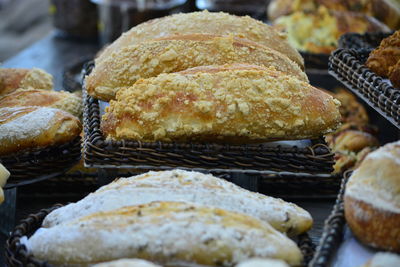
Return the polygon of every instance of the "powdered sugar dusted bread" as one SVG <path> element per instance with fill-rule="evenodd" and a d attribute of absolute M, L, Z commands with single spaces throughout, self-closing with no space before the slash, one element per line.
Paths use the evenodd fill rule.
<path fill-rule="evenodd" d="M 86 79 L 86 86 L 89 94 L 104 101 L 108 101 L 115 98 L 115 93 L 122 88 L 133 85 L 139 78 L 145 78 L 154 77 L 161 73 L 168 73 L 180 71 L 194 67 L 208 65 L 219 65 L 235 63 L 243 63 L 254 64 L 268 67 L 273 66 L 278 70 L 298 78 L 299 80 L 308 81 L 306 74 L 302 71 L 298 65 L 293 62 L 286 56 L 272 49 L 246 39 L 229 36 L 222 36 L 206 34 L 192 34 L 190 35 L 175 35 L 157 39 L 136 45 L 127 46 L 113 53 L 106 59 L 101 61 L 97 61 L 95 67 Z"/>
<path fill-rule="evenodd" d="M 125 33 L 109 46 L 105 50 L 96 61 L 100 61 L 110 57 L 112 53 L 117 51 L 127 46 L 133 45 L 154 39 L 170 35 L 191 34 L 203 33 L 204 34 L 233 35 L 237 37 L 242 37 L 261 44 L 267 47 L 274 49 L 290 58 L 293 61 L 297 63 L 300 67 L 304 68 L 304 61 L 300 54 L 288 43 L 286 34 L 280 32 L 268 25 L 252 18 L 248 16 L 236 16 L 221 12 L 217 13 L 202 11 L 203 12 L 183 13 L 152 20 L 138 25 Z"/>
<path fill-rule="evenodd" d="M 64 111 L 58 109 L 43 107 L 11 107 L 0 108 L 0 156 L 16 153 L 21 151 L 30 150 L 47 147 L 54 145 L 59 145 L 71 141 L 79 135 L 81 131 L 81 125 L 78 119 L 74 116 Z"/>
<path fill-rule="evenodd" d="M 31 69 L 4 68 L 3 68 L 0 68 L 0 96 L 8 94 L 18 89 L 42 89 L 49 90 L 53 89 L 53 78 L 51 75 L 40 69 L 35 68 Z"/>
<path fill-rule="evenodd" d="M 349 179 L 346 188 L 344 199 L 346 220 L 351 229 L 358 239 L 370 246 L 391 251 L 400 252 L 400 146 L 400 142 L 388 144 L 369 154 Z"/>
<path fill-rule="evenodd" d="M 317 137 L 332 131 L 340 124 L 339 102 L 329 95 L 294 77 L 275 70 L 274 68 L 265 68 L 258 66 L 242 64 L 234 64 L 221 66 L 205 66 L 196 68 L 178 73 L 162 74 L 154 78 L 142 79 L 136 82 L 133 86 L 122 89 L 118 92 L 116 101 L 111 101 L 110 105 L 102 119 L 102 131 L 109 138 L 117 140 L 126 139 L 145 141 L 181 141 L 238 143 L 252 143 L 275 140 L 285 140 Z"/>
<path fill-rule="evenodd" d="M 190 172 L 182 170 L 174 170 L 170 171 L 150 172 L 128 178 L 122 178 L 102 187 L 78 202 L 67 205 L 52 212 L 45 218 L 43 226 L 48 227 L 67 222 L 77 218 L 101 211 L 107 211 L 126 206 L 137 205 L 155 201 L 186 201 L 219 208 L 230 211 L 246 214 L 267 222 L 271 224 L 277 230 L 291 234 L 299 234 L 309 230 L 312 225 L 312 219 L 309 213 L 296 205 L 279 199 L 248 191 L 222 179 L 196 172 Z"/>
<path fill-rule="evenodd" d="M 180 202 L 153 202 L 144 205 L 127 207 L 107 212 L 100 212 L 63 224 L 48 228 L 40 228 L 28 241 L 29 251 L 36 257 L 54 264 L 89 264 L 123 258 L 130 258 L 135 257 L 166 264 L 176 261 L 184 261 L 213 266 L 230 266 L 251 257 L 265 257 L 281 259 L 292 265 L 300 265 L 302 258 L 302 254 L 294 242 L 273 228 L 267 223 L 246 215 L 215 208 Z"/>
<path fill-rule="evenodd" d="M 35 106 L 50 107 L 60 109 L 68 112 L 77 117 L 82 117 L 82 111 L 83 107 L 82 99 L 78 96 L 74 94 L 64 91 L 50 91 L 39 89 L 29 89 L 25 90 L 18 90 L 14 92 L 0 98 L 0 108 L 7 107 Z"/>
<path fill-rule="evenodd" d="M 159 265 L 157 265 L 145 260 L 139 259 L 121 259 L 119 260 L 118 260 L 107 262 L 96 264 L 91 267 L 162 267 Z"/>

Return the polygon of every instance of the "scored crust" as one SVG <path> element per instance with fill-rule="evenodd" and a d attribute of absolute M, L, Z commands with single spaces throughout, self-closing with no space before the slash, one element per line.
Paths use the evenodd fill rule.
<path fill-rule="evenodd" d="M 102 61 L 97 62 L 93 70 L 86 79 L 86 84 L 89 94 L 96 98 L 106 101 L 114 99 L 117 91 L 125 87 L 133 85 L 139 78 L 145 78 L 154 77 L 161 73 L 168 73 L 180 71 L 194 67 L 206 65 L 219 65 L 235 63 L 245 63 L 259 65 L 268 67 L 273 66 L 278 70 L 291 75 L 303 81 L 308 81 L 306 74 L 292 61 L 286 56 L 274 50 L 251 41 L 242 38 L 238 38 L 231 36 L 222 36 L 206 34 L 192 34 L 190 35 L 176 35 L 154 40 L 137 45 L 127 46 L 115 52 L 108 58 Z"/>
<path fill-rule="evenodd" d="M 316 137 L 334 130 L 340 123 L 339 102 L 329 95 L 302 81 L 271 68 L 264 68 L 240 65 L 239 70 L 237 65 L 223 66 L 220 72 L 215 70 L 221 67 L 205 67 L 196 69 L 194 74 L 192 69 L 181 73 L 162 74 L 154 78 L 142 79 L 136 82 L 132 87 L 124 88 L 118 92 L 116 101 L 111 101 L 102 120 L 101 128 L 106 137 L 118 140 L 127 139 L 146 141 L 195 141 L 226 142 L 235 144 L 279 140 L 299 139 Z"/>
<path fill-rule="evenodd" d="M 205 34 L 230 35 L 232 34 L 238 37 L 243 37 L 252 41 L 273 49 L 285 55 L 298 64 L 304 70 L 304 61 L 300 54 L 288 43 L 286 34 L 278 31 L 272 27 L 260 21 L 254 19 L 248 16 L 236 16 L 221 12 L 215 12 L 201 11 L 203 12 L 182 13 L 151 20 L 136 26 L 127 32 L 123 34 L 109 46 L 105 50 L 96 60 L 96 64 L 101 61 L 110 57 L 113 52 L 117 52 L 124 47 L 137 44 L 157 38 L 163 37 L 169 35 L 194 34 L 200 33 Z"/>

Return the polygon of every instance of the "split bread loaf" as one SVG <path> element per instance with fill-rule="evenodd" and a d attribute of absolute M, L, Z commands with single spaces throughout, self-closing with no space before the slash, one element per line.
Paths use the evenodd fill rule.
<path fill-rule="evenodd" d="M 278 31 L 272 27 L 260 21 L 254 19 L 248 16 L 236 16 L 221 12 L 213 12 L 203 11 L 201 12 L 185 13 L 177 14 L 156 19 L 137 25 L 127 32 L 123 34 L 109 46 L 105 50 L 96 60 L 96 64 L 101 61 L 110 57 L 112 53 L 117 52 L 123 48 L 129 46 L 134 45 L 154 39 L 170 35 L 193 34 L 201 33 L 205 34 L 228 35 L 232 35 L 245 38 L 273 49 L 285 55 L 298 64 L 304 70 L 304 61 L 300 54 L 292 47 L 288 43 L 286 34 Z"/>
<path fill-rule="evenodd" d="M 349 179 L 346 188 L 344 198 L 345 216 L 348 224 L 354 234 L 359 240 L 368 245 L 376 248 L 393 251 L 399 253 L 400 251 L 400 175 L 399 171 L 400 165 L 400 141 L 384 146 L 366 156 L 364 160 Z"/>
<path fill-rule="evenodd" d="M 297 245 L 283 234 L 277 231 L 267 223 L 246 215 L 215 208 L 195 205 L 191 203 L 177 202 L 154 202 L 143 205 L 127 207 L 107 212 L 100 212 L 63 224 L 48 228 L 40 228 L 27 242 L 30 253 L 35 257 L 55 265 L 64 264 L 86 265 L 115 259 L 136 257 L 164 264 L 180 261 L 190 262 L 212 266 L 230 266 L 251 257 L 265 257 L 281 259 L 292 265 L 299 266 L 302 260 L 302 255 Z"/>
<path fill-rule="evenodd" d="M 82 99 L 76 95 L 65 91 L 50 91 L 38 89 L 30 89 L 26 90 L 18 90 L 14 92 L 0 98 L 0 108 L 9 107 L 34 106 L 50 107 L 60 109 L 70 113 L 77 117 L 81 117 L 83 108 Z"/>
<path fill-rule="evenodd" d="M 0 68 L 0 96 L 8 94 L 20 88 L 25 89 L 29 89 L 31 88 L 36 89 L 40 89 L 49 90 L 53 89 L 53 78 L 51 75 L 40 69 L 35 68 L 31 69 L 4 68 L 3 68 Z"/>
<path fill-rule="evenodd" d="M 122 178 L 102 187 L 78 202 L 67 205 L 54 211 L 47 215 L 43 223 L 43 227 L 52 227 L 58 224 L 62 224 L 72 220 L 98 212 L 108 211 L 127 206 L 144 204 L 155 201 L 179 201 L 190 202 L 245 214 L 267 222 L 277 230 L 292 235 L 297 235 L 308 231 L 312 225 L 312 219 L 309 213 L 296 205 L 279 199 L 248 191 L 222 179 L 209 175 L 181 170 L 174 170 L 170 171 L 150 172 L 128 178 Z"/>
<path fill-rule="evenodd" d="M 259 65 L 268 67 L 273 66 L 278 70 L 298 78 L 299 80 L 308 81 L 306 74 L 301 70 L 299 66 L 292 61 L 286 56 L 272 49 L 242 38 L 238 38 L 231 36 L 222 36 L 206 34 L 193 34 L 189 35 L 180 35 L 170 36 L 135 45 L 124 47 L 113 53 L 106 60 L 98 61 L 90 74 L 86 79 L 86 86 L 89 94 L 96 98 L 107 101 L 115 98 L 116 92 L 125 87 L 133 85 L 139 78 L 145 78 L 154 77 L 161 73 L 168 73 L 180 71 L 194 67 L 208 65 L 219 65 L 235 63 L 245 63 Z"/>
<path fill-rule="evenodd" d="M 0 108 L 0 156 L 11 154 L 27 150 L 33 150 L 66 143 L 76 138 L 81 133 L 81 123 L 76 117 L 64 111 L 58 109 L 43 107 L 15 107 L 11 108 Z"/>
<path fill-rule="evenodd" d="M 2 188 L 4 187 L 6 183 L 8 178 L 9 178 L 10 174 L 6 168 L 0 163 L 0 205 L 3 201 L 4 203 L 4 193 Z"/>
<path fill-rule="evenodd" d="M 192 141 L 227 142 L 235 144 L 279 140 L 301 139 L 316 137 L 331 132 L 340 124 L 339 102 L 329 95 L 296 78 L 270 68 L 248 65 L 236 65 L 200 67 L 178 73 L 162 74 L 154 78 L 142 79 L 136 82 L 132 87 L 124 88 L 118 92 L 116 100 L 111 102 L 102 119 L 101 129 L 106 137 L 117 140 L 127 139 L 145 141 Z"/>
<path fill-rule="evenodd" d="M 106 262 L 93 265 L 91 266 L 94 267 L 160 267 L 162 266 L 158 265 L 151 263 L 151 262 L 140 259 L 120 259 L 114 261 Z"/>

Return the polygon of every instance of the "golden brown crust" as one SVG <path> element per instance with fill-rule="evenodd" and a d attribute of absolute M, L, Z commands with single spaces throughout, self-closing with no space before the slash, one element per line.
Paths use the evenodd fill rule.
<path fill-rule="evenodd" d="M 332 146 L 334 151 L 348 151 L 357 152 L 361 151 L 364 147 L 374 147 L 379 146 L 379 142 L 376 137 L 368 133 L 356 130 L 346 130 L 337 134 L 334 139 Z"/>
<path fill-rule="evenodd" d="M 304 70 L 304 63 L 303 59 L 297 51 L 287 43 L 286 35 L 277 31 L 273 27 L 247 16 L 236 16 L 221 12 L 217 13 L 203 11 L 199 12 L 177 14 L 149 21 L 136 26 L 121 36 L 103 52 L 97 60 L 101 61 L 110 56 L 124 47 L 137 44 L 157 38 L 163 37 L 168 35 L 195 34 L 201 33 L 204 34 L 230 35 L 232 34 L 238 37 L 243 37 L 273 49 L 285 55 L 298 64 Z"/>
<path fill-rule="evenodd" d="M 193 67 L 207 65 L 220 65 L 234 63 L 245 63 L 266 66 L 273 66 L 278 70 L 292 75 L 304 81 L 308 81 L 306 74 L 293 62 L 284 55 L 272 49 L 263 46 L 248 40 L 231 36 L 222 36 L 199 34 L 192 34 L 183 36 L 173 36 L 140 44 L 135 46 L 131 46 L 125 47 L 105 60 L 98 62 L 92 72 L 86 79 L 86 84 L 89 94 L 102 100 L 108 101 L 115 98 L 115 94 L 119 89 L 130 86 L 136 82 L 139 78 L 145 78 L 154 77 L 161 73 L 168 73 L 180 71 Z"/>
<path fill-rule="evenodd" d="M 394 34 L 382 40 L 378 48 L 372 51 L 366 63 L 367 67 L 377 74 L 383 77 L 388 77 L 392 68 L 395 66 L 400 59 L 400 31 L 396 31 Z"/>
<path fill-rule="evenodd" d="M 57 108 L 68 112 L 77 117 L 81 117 L 82 113 L 82 102 L 81 98 L 71 93 L 63 91 L 50 91 L 38 89 L 29 89 L 27 90 L 18 90 L 14 92 L 0 98 L 0 108 L 9 107 L 33 106 L 37 106 Z"/>
<path fill-rule="evenodd" d="M 191 70 L 181 73 L 162 74 L 154 78 L 144 79 L 139 80 L 131 87 L 123 89 L 118 92 L 116 101 L 112 101 L 107 109 L 102 121 L 102 131 L 108 138 L 119 139 L 132 139 L 144 141 L 203 141 L 241 143 L 285 139 L 298 139 L 315 137 L 333 130 L 339 125 L 340 115 L 338 110 L 339 102 L 327 94 L 302 81 L 275 70 L 251 66 L 245 69 L 243 65 L 223 66 L 223 71 L 215 71 L 215 67 L 204 67 L 193 74 Z"/>
<path fill-rule="evenodd" d="M 81 131 L 81 125 L 78 119 L 70 114 L 61 110 L 57 109 L 42 107 L 16 107 L 12 108 L 0 108 L 0 155 L 7 155 L 27 150 L 31 150 L 48 147 L 54 145 L 59 145 L 71 141 L 79 135 Z"/>
<path fill-rule="evenodd" d="M 8 94 L 20 88 L 25 89 L 33 88 L 38 89 L 51 90 L 53 87 L 52 76 L 44 71 L 36 68 L 30 69 L 3 68 L 0 68 L 0 96 Z"/>

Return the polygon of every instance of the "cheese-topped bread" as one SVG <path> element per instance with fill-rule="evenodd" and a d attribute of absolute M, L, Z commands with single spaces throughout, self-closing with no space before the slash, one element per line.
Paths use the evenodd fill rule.
<path fill-rule="evenodd" d="M 51 75 L 40 69 L 35 68 L 31 69 L 4 68 L 0 68 L 0 96 L 8 94 L 20 88 L 25 89 L 42 89 L 49 90 L 53 89 L 53 78 Z"/>
<path fill-rule="evenodd" d="M 273 140 L 313 138 L 331 132 L 340 124 L 339 102 L 329 95 L 294 77 L 270 68 L 248 65 L 239 65 L 201 67 L 179 73 L 163 74 L 153 78 L 139 80 L 133 86 L 119 90 L 116 100 L 111 102 L 102 119 L 101 129 L 106 137 L 117 140 L 127 139 L 145 141 L 180 141 L 240 143 L 260 142 Z"/>
<path fill-rule="evenodd" d="M 83 108 L 82 99 L 78 96 L 74 94 L 64 91 L 50 91 L 38 89 L 29 89 L 27 90 L 18 90 L 14 92 L 0 98 L 0 108 L 7 107 L 35 106 L 50 107 L 60 109 L 68 112 L 77 117 L 81 117 Z"/>
<path fill-rule="evenodd" d="M 177 14 L 156 19 L 137 25 L 120 37 L 109 46 L 105 50 L 95 62 L 109 58 L 113 52 L 117 52 L 124 47 L 137 44 L 157 38 L 164 37 L 170 35 L 193 34 L 201 33 L 205 34 L 232 35 L 245 38 L 273 49 L 285 55 L 304 69 L 304 61 L 300 54 L 292 47 L 288 43 L 286 34 L 280 32 L 268 25 L 260 21 L 254 19 L 248 16 L 236 16 L 221 12 L 213 12 L 204 11 L 200 12 L 186 13 Z"/>
<path fill-rule="evenodd" d="M 67 205 L 52 212 L 45 218 L 43 226 L 48 227 L 67 222 L 77 218 L 101 211 L 109 211 L 126 206 L 137 205 L 155 201 L 182 201 L 191 202 L 249 215 L 271 224 L 271 226 L 280 231 L 295 235 L 308 231 L 312 225 L 312 219 L 309 213 L 296 205 L 279 199 L 248 191 L 222 179 L 209 175 L 181 170 L 173 170 L 171 171 L 149 172 L 141 175 L 119 179 L 99 189 L 78 202 Z"/>
<path fill-rule="evenodd" d="M 344 197 L 345 213 L 346 220 L 356 237 L 363 242 L 370 246 L 391 251 L 400 252 L 400 146 L 400 142 L 395 142 L 384 146 L 375 151 L 368 154 L 359 167 L 351 176 L 347 184 Z"/>
<path fill-rule="evenodd" d="M 105 60 L 97 61 L 95 67 L 86 79 L 86 86 L 89 94 L 96 98 L 107 101 L 115 98 L 115 93 L 122 88 L 133 85 L 139 78 L 147 78 L 156 76 L 161 73 L 168 73 L 180 71 L 197 66 L 212 65 L 219 65 L 235 63 L 243 63 L 254 64 L 268 67 L 273 66 L 278 70 L 291 75 L 303 81 L 308 81 L 306 74 L 302 71 L 298 65 L 293 62 L 286 56 L 280 53 L 275 50 L 245 39 L 231 36 L 224 36 L 201 34 L 193 34 L 189 35 L 176 35 L 150 41 L 136 45 L 127 46 L 111 54 L 111 56 Z"/>
<path fill-rule="evenodd" d="M 294 242 L 273 228 L 267 223 L 246 215 L 215 208 L 180 202 L 154 202 L 143 205 L 127 207 L 107 212 L 100 212 L 63 224 L 48 228 L 41 228 L 28 239 L 28 249 L 34 257 L 56 265 L 63 264 L 85 265 L 122 258 L 131 258 L 135 257 L 166 264 L 176 261 L 184 261 L 213 266 L 230 266 L 251 257 L 267 257 L 281 259 L 292 265 L 299 265 L 302 260 L 302 254 Z"/>
<path fill-rule="evenodd" d="M 11 107 L 0 108 L 0 155 L 2 156 L 28 150 L 33 150 L 66 143 L 76 138 L 81 133 L 81 123 L 76 117 L 64 111 L 57 109 L 45 107 L 35 107 L 30 106 L 26 107 Z"/>

